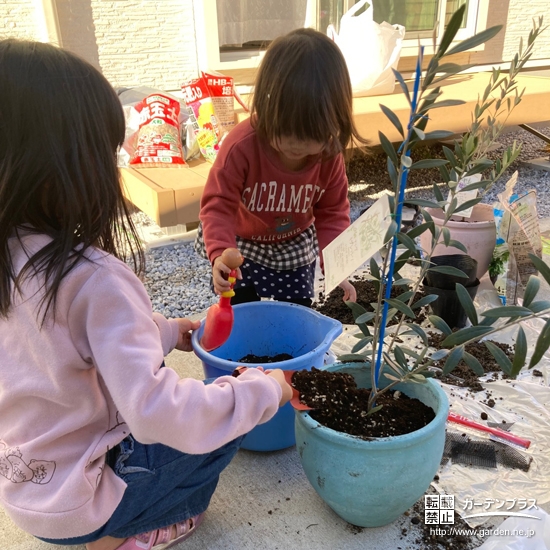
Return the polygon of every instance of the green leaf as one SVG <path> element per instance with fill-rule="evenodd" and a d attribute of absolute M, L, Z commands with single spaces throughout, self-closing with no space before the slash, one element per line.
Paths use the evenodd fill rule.
<path fill-rule="evenodd" d="M 421 298 L 411 306 L 413 310 L 418 308 L 423 307 L 437 300 L 438 296 L 434 294 L 429 294 L 431 295 L 426 295 Z"/>
<path fill-rule="evenodd" d="M 468 327 L 458 330 L 458 331 L 448 335 L 442 342 L 441 345 L 445 347 L 450 347 L 462 344 L 472 339 L 478 339 L 489 332 L 493 331 L 492 327 L 488 327 L 480 325 Z"/>
<path fill-rule="evenodd" d="M 394 219 L 392 220 L 388 229 L 384 237 L 384 242 L 386 243 L 391 239 L 395 236 L 394 235 L 398 232 L 398 226 Z"/>
<path fill-rule="evenodd" d="M 501 348 L 496 345 L 490 341 L 484 341 L 485 345 L 501 368 L 503 372 L 509 375 L 511 374 L 512 364 L 510 360 Z"/>
<path fill-rule="evenodd" d="M 381 276 L 378 264 L 374 258 L 371 258 L 369 262 L 370 272 L 372 276 L 379 280 Z"/>
<path fill-rule="evenodd" d="M 398 175 L 397 170 L 395 166 L 390 157 L 387 157 L 386 161 L 388 174 L 394 188 L 394 192 L 397 193 Z"/>
<path fill-rule="evenodd" d="M 410 105 L 411 103 L 410 92 L 400 72 L 394 69 L 392 69 L 393 72 L 395 77 L 399 84 L 403 92 L 409 103 Z"/>
<path fill-rule="evenodd" d="M 469 38 L 464 40 L 448 51 L 446 55 L 452 55 L 469 50 L 479 45 L 484 43 L 494 37 L 502 29 L 502 25 L 498 25 L 485 30 Z"/>
<path fill-rule="evenodd" d="M 523 306 L 528 308 L 536 296 L 540 288 L 540 284 L 541 282 L 539 278 L 535 276 L 531 275 L 525 288 L 523 300 Z"/>
<path fill-rule="evenodd" d="M 442 359 L 447 356 L 450 352 L 450 350 L 446 349 L 439 349 L 441 350 L 436 350 L 432 355 L 431 353 L 430 359 L 434 361 L 438 361 Z"/>
<path fill-rule="evenodd" d="M 415 255 L 418 254 L 418 250 L 416 246 L 416 244 L 413 239 L 406 234 L 399 232 L 401 233 L 397 233 L 397 238 L 400 243 L 407 247 L 407 249 L 411 251 L 411 253 Z"/>
<path fill-rule="evenodd" d="M 452 247 L 457 248 L 462 251 L 466 254 L 468 254 L 468 251 L 466 247 L 460 242 L 456 240 L 452 239 L 451 239 L 448 246 Z"/>
<path fill-rule="evenodd" d="M 533 367 L 539 363 L 543 356 L 550 346 L 550 320 L 548 320 L 540 333 L 536 343 L 534 352 L 529 363 L 529 369 L 533 368 Z"/>
<path fill-rule="evenodd" d="M 520 326 L 516 336 L 516 340 L 514 350 L 514 357 L 511 370 L 511 377 L 516 378 L 519 373 L 524 366 L 528 347 L 526 338 L 525 333 L 522 327 Z"/>
<path fill-rule="evenodd" d="M 433 186 L 433 192 L 435 197 L 438 202 L 445 202 L 445 200 L 441 191 L 436 183 L 434 183 Z"/>
<path fill-rule="evenodd" d="M 373 341 L 372 337 L 365 337 L 367 338 L 363 338 L 356 343 L 352 348 L 351 351 L 352 353 L 356 353 L 365 347 Z"/>
<path fill-rule="evenodd" d="M 448 161 L 444 159 L 424 159 L 416 162 L 411 165 L 410 169 L 422 169 L 433 168 L 444 165 L 448 164 Z"/>
<path fill-rule="evenodd" d="M 393 307 L 402 313 L 413 319 L 417 318 L 415 314 L 410 307 L 399 300 L 397 299 L 387 299 L 386 302 Z"/>
<path fill-rule="evenodd" d="M 401 367 L 406 368 L 407 368 L 407 360 L 403 351 L 400 347 L 396 345 L 394 348 L 394 355 L 395 359 Z"/>
<path fill-rule="evenodd" d="M 413 239 L 419 236 L 423 233 L 430 228 L 430 223 L 423 223 L 409 230 L 407 233 L 408 236 Z"/>
<path fill-rule="evenodd" d="M 354 317 L 354 321 L 360 316 L 368 312 L 367 311 L 363 306 L 362 306 L 356 302 L 348 301 L 344 303 L 351 309 L 353 317 Z"/>
<path fill-rule="evenodd" d="M 411 323 L 405 323 L 405 327 L 406 326 L 419 336 L 423 341 L 423 342 L 427 347 L 428 343 L 428 338 L 424 330 L 419 326 L 415 324 Z"/>
<path fill-rule="evenodd" d="M 449 228 L 445 226 L 444 225 L 441 229 L 441 233 L 443 237 L 443 241 L 446 247 L 447 246 L 448 248 L 451 238 L 451 234 Z"/>
<path fill-rule="evenodd" d="M 480 362 L 474 356 L 469 353 L 465 351 L 463 357 L 464 361 L 477 376 L 483 376 L 485 373 L 483 368 Z"/>
<path fill-rule="evenodd" d="M 471 191 L 477 189 L 484 189 L 490 185 L 492 185 L 492 181 L 488 180 L 480 180 L 480 181 L 469 184 L 461 189 L 461 192 L 466 192 Z"/>
<path fill-rule="evenodd" d="M 461 304 L 466 313 L 472 325 L 475 326 L 478 324 L 478 318 L 475 306 L 468 292 L 464 286 L 456 282 L 456 291 Z"/>
<path fill-rule="evenodd" d="M 487 310 L 481 313 L 486 317 L 509 317 L 507 318 L 516 317 L 523 317 L 528 316 L 534 314 L 531 310 L 525 307 L 519 306 L 503 306 Z"/>
<path fill-rule="evenodd" d="M 366 323 L 372 320 L 376 315 L 374 312 L 367 312 L 358 316 L 355 320 L 356 324 Z"/>
<path fill-rule="evenodd" d="M 411 204 L 416 205 L 427 208 L 441 209 L 440 205 L 439 204 L 432 201 L 430 201 L 422 199 L 407 199 L 407 204 Z"/>
<path fill-rule="evenodd" d="M 433 266 L 428 269 L 428 271 L 441 273 L 467 279 L 468 277 L 464 272 L 452 266 L 440 265 L 442 266 Z"/>
<path fill-rule="evenodd" d="M 481 202 L 482 198 L 483 197 L 477 197 L 479 198 L 472 199 L 464 202 L 457 206 L 454 211 L 455 214 L 462 211 L 466 210 L 474 206 L 480 202 Z"/>
<path fill-rule="evenodd" d="M 539 313 L 545 310 L 550 309 L 550 301 L 544 300 L 539 300 L 541 301 L 536 301 L 531 303 L 529 307 L 529 309 L 535 313 Z"/>
<path fill-rule="evenodd" d="M 428 316 L 428 318 L 431 323 L 436 329 L 440 330 L 443 334 L 448 335 L 452 334 L 452 330 L 451 329 L 445 321 L 441 318 L 439 316 L 431 315 L 432 316 Z"/>
<path fill-rule="evenodd" d="M 457 106 L 467 103 L 463 100 L 449 99 L 448 100 L 444 100 L 434 103 L 428 107 L 419 110 L 420 115 L 424 112 L 438 108 L 443 108 Z"/>
<path fill-rule="evenodd" d="M 464 351 L 465 351 L 464 346 L 458 346 L 451 350 L 448 356 L 444 366 L 442 370 L 443 374 L 449 374 L 458 364 L 463 357 Z"/>
<path fill-rule="evenodd" d="M 529 258 L 530 258 L 535 267 L 543 277 L 550 286 L 550 268 L 542 259 L 537 256 L 533 254 L 529 254 Z"/>
<path fill-rule="evenodd" d="M 405 134 L 401 123 L 399 119 L 395 113 L 390 109 L 386 106 L 380 103 L 380 108 L 382 111 L 392 123 L 404 139 Z"/>
<path fill-rule="evenodd" d="M 425 133 L 425 139 L 428 140 L 441 140 L 446 139 L 454 135 L 455 133 L 450 131 L 442 130 L 437 130 Z"/>
<path fill-rule="evenodd" d="M 395 166 L 399 166 L 400 162 L 394 147 L 390 141 L 380 130 L 378 134 L 381 146 L 386 154 L 392 161 Z"/>
<path fill-rule="evenodd" d="M 454 39 L 459 29 L 461 28 L 466 8 L 465 3 L 453 14 L 446 27 L 436 53 L 437 57 L 443 57 L 445 53 Z"/>

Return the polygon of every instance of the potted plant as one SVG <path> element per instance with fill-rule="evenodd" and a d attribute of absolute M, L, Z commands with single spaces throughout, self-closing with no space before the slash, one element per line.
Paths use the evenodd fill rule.
<path fill-rule="evenodd" d="M 381 142 L 388 157 L 388 171 L 394 190 L 392 205 L 393 220 L 386 236 L 386 245 L 381 251 L 381 265 L 370 259 L 370 276 L 378 289 L 378 300 L 372 313 L 357 304 L 350 303 L 359 332 L 351 353 L 339 357 L 340 362 L 323 370 L 301 371 L 293 376 L 292 383 L 299 390 L 300 400 L 315 410 L 296 411 L 296 442 L 305 473 L 315 490 L 336 513 L 352 524 L 368 527 L 380 526 L 392 522 L 422 496 L 436 473 L 443 453 L 448 406 L 447 397 L 430 369 L 434 362 L 444 360 L 443 373 L 448 374 L 462 359 L 480 376 L 484 372 L 477 359 L 465 350 L 466 345 L 490 336 L 500 329 L 504 318 L 507 327 L 517 326 L 514 359 L 510 359 L 488 340 L 485 344 L 504 372 L 513 378 L 526 365 L 527 342 L 521 321 L 546 316 L 550 311 L 550 302 L 535 299 L 541 280 L 533 275 L 528 282 L 522 306 L 500 307 L 478 313 L 465 287 L 456 283 L 456 292 L 471 324 L 455 332 L 438 316 L 430 315 L 430 323 L 445 335 L 442 349 L 430 354 L 428 334 L 416 321 L 416 311 L 438 298 L 434 295 L 417 296 L 425 276 L 429 271 L 464 277 L 464 272 L 449 266 L 435 265 L 429 260 L 440 242 L 466 253 L 466 246 L 451 237 L 447 224 L 453 215 L 480 202 L 479 196 L 459 206 L 457 183 L 462 176 L 478 173 L 490 166 L 485 158 L 476 156 L 477 149 L 489 145 L 490 138 L 479 138 L 479 132 L 455 144 L 454 151 L 448 150 L 445 159 L 412 160 L 411 155 L 416 145 L 426 140 L 447 137 L 449 132 L 426 132 L 430 110 L 439 106 L 459 104 L 457 100 L 437 101 L 442 89 L 429 87 L 462 70 L 460 66 L 444 62 L 447 56 L 483 43 L 498 32 L 499 28 L 488 29 L 449 49 L 464 16 L 464 5 L 452 17 L 426 72 L 422 75 L 422 48 L 419 55 L 413 92 L 409 91 L 401 75 L 396 72 L 396 77 L 411 105 L 409 126 L 405 129 L 393 112 L 385 106 L 380 106 L 404 138 L 397 152 L 385 136 L 381 134 Z M 434 187 L 434 201 L 406 200 L 422 206 L 425 222 L 404 234 L 400 229 L 408 171 L 439 166 L 450 196 L 446 201 L 439 187 Z M 550 320 L 546 320 L 527 367 L 534 367 L 550 345 Z M 493 178 L 478 181 L 475 188 L 486 189 L 517 154 L 515 146 L 503 163 L 496 163 Z M 410 428 L 408 420 L 414 416 L 413 407 L 427 409 L 432 413 L 423 426 Z M 412 260 L 419 266 L 415 279 L 403 279 L 399 270 Z M 550 283 L 550 268 L 534 255 L 532 260 L 542 276 Z M 428 244 L 422 255 L 414 239 L 425 233 L 429 236 Z M 427 207 L 442 210 L 442 224 L 437 226 Z M 393 285 L 409 286 L 409 290 L 391 298 Z M 541 19 L 530 35 L 530 45 L 541 29 Z M 393 413 L 395 404 L 406 405 L 405 413 Z M 417 339 L 417 347 L 405 343 L 411 336 Z M 406 424 L 400 432 L 395 429 L 398 424 Z"/>
<path fill-rule="evenodd" d="M 500 136 L 511 113 L 521 101 L 524 90 L 519 91 L 517 87 L 517 76 L 531 57 L 535 40 L 542 31 L 542 18 L 538 19 L 529 34 L 526 47 L 520 42 L 519 49 L 510 64 L 509 71 L 504 75 L 500 69 L 493 69 L 487 85 L 474 110 L 470 128 L 459 141 L 454 140 L 454 152 L 443 146 L 443 151 L 448 162 L 439 166 L 442 177 L 452 190 L 461 190 L 462 194 L 452 193 L 450 202 L 457 198 L 459 208 L 455 208 L 452 216 L 445 215 L 450 211 L 441 208 L 442 194 L 434 187 L 434 195 L 439 205 L 426 207 L 436 226 L 442 227 L 444 220 L 452 239 L 464 244 L 468 252 L 478 263 L 477 275 L 479 279 L 486 273 L 491 261 L 496 239 L 496 229 L 492 207 L 488 204 L 481 204 L 482 199 L 516 159 L 521 151 L 521 146 L 515 143 L 504 150 L 503 155 L 492 162 L 487 155 Z M 446 242 L 440 242 L 433 254 L 453 254 L 458 252 L 457 248 L 451 246 Z M 441 76 L 433 76 L 433 83 L 445 78 L 459 67 L 448 65 L 448 73 Z M 429 247 L 429 234 L 423 234 L 422 246 Z M 460 45 L 450 51 L 456 53 L 463 50 Z M 440 71 L 447 68 L 440 66 Z"/>

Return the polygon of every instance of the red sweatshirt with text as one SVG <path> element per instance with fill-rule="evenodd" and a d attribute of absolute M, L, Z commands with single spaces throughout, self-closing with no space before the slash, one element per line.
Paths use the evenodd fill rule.
<path fill-rule="evenodd" d="M 287 240 L 296 236 L 315 222 L 320 251 L 350 225 L 350 205 L 347 197 L 348 185 L 342 154 L 322 162 L 320 157 L 311 158 L 301 171 L 292 171 L 283 166 L 274 149 L 259 139 L 249 119 L 238 124 L 225 138 L 213 166 L 210 171 L 202 197 L 200 214 L 207 254 L 211 262 L 227 248 L 236 246 L 235 234 L 245 239 L 267 244 Z"/>

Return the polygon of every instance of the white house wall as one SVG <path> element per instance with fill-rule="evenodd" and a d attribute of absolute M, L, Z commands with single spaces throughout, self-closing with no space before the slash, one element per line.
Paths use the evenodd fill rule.
<path fill-rule="evenodd" d="M 179 90 L 181 82 L 197 76 L 197 58 L 196 35 L 192 0 L 56 0 L 61 45 L 79 54 L 98 67 L 115 87 L 129 87 L 144 85 L 167 90 Z M 516 53 L 520 37 L 526 37 L 531 27 L 532 18 L 543 14 L 550 24 L 549 0 L 489 0 L 488 25 L 505 24 L 506 31 L 493 39 L 484 50 L 473 55 L 472 61 L 481 64 L 496 63 L 509 60 Z M 42 0 L 0 0 L 0 36 L 43 40 L 44 11 L 41 7 Z M 533 59 L 550 59 L 550 29 L 538 38 Z"/>

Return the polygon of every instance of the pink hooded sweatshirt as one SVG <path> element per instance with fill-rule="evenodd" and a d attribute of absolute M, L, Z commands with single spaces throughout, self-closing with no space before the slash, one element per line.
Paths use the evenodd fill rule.
<path fill-rule="evenodd" d="M 60 539 L 85 535 L 101 527 L 110 517 L 123 497 L 126 485 L 105 463 L 105 453 L 130 434 L 143 444 L 161 443 L 190 454 L 208 453 L 270 419 L 277 412 L 282 390 L 276 381 L 253 368 L 236 378 L 225 375 L 206 387 L 200 380 L 182 379 L 171 368 L 160 368 L 164 357 L 178 342 L 177 322 L 154 313 L 145 288 L 128 266 L 114 257 L 96 249 L 87 252 L 88 261 L 82 261 L 62 282 L 58 296 L 55 323 L 50 318 L 41 329 L 37 322 L 40 300 L 43 294 L 42 281 L 34 277 L 24 283 L 21 296 L 18 292 L 8 319 L 0 318 L 0 495 L 4 509 L 19 527 L 35 536 Z M 23 237 L 24 249 L 16 238 L 9 240 L 14 269 L 17 274 L 29 257 L 50 241 L 47 236 L 27 234 Z"/>

